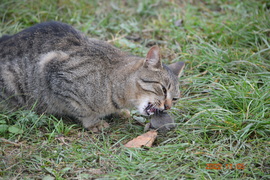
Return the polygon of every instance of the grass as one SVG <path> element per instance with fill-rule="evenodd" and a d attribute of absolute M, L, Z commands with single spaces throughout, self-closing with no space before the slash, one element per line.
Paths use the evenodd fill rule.
<path fill-rule="evenodd" d="M 111 123 L 111 128 L 100 134 L 90 134 L 74 123 L 58 120 L 52 116 L 38 115 L 30 111 L 18 111 L 11 114 L 3 110 L 0 114 L 1 143 L 0 148 L 0 177 L 6 179 L 122 179 L 269 179 L 270 169 L 270 60 L 270 4 L 267 0 L 234 1 L 212 0 L 197 1 L 125 0 L 104 1 L 84 0 L 77 1 L 65 0 L 42 0 L 38 2 L 33 0 L 2 0 L 0 6 L 0 35 L 13 34 L 36 23 L 51 20 L 56 20 L 68 23 L 90 36 L 108 41 L 117 46 L 138 55 L 144 56 L 151 45 L 158 44 L 161 48 L 164 62 L 169 63 L 180 61 L 186 61 L 185 75 L 180 79 L 182 93 L 182 97 L 171 112 L 179 126 L 166 134 L 159 135 L 154 147 L 147 149 L 127 149 L 122 144 L 143 133 L 143 127 L 133 119 L 115 119 Z M 220 164 L 223 169 L 212 169 L 210 163 Z"/>

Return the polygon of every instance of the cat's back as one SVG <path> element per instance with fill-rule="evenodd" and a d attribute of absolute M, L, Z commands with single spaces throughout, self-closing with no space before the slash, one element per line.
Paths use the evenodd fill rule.
<path fill-rule="evenodd" d="M 0 38 L 0 59 L 8 59 L 16 57 L 28 56 L 29 55 L 34 56 L 38 54 L 42 54 L 50 51 L 54 51 L 59 50 L 64 51 L 73 46 L 81 46 L 88 39 L 84 35 L 75 29 L 73 27 L 63 23 L 54 21 L 42 23 L 33 26 L 22 31 L 14 35 L 10 36 L 6 35 Z"/>
<path fill-rule="evenodd" d="M 103 41 L 98 40 L 89 38 L 82 33 L 71 26 L 67 24 L 61 22 L 53 21 L 38 24 L 28 28 L 12 36 L 6 35 L 0 38 L 0 62 L 5 60 L 10 61 L 18 57 L 19 59 L 24 58 L 29 58 L 33 60 L 42 54 L 45 54 L 52 51 L 59 51 L 64 52 L 68 54 L 78 54 L 81 56 L 88 56 L 92 54 L 97 54 L 101 59 L 106 57 L 112 61 L 119 59 L 120 56 L 126 56 L 127 54 L 118 49 L 111 45 Z"/>

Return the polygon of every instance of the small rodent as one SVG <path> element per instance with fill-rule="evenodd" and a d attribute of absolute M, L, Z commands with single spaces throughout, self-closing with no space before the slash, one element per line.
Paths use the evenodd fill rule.
<path fill-rule="evenodd" d="M 170 130 L 174 128 L 175 127 L 175 123 L 173 118 L 171 118 L 171 117 L 168 113 L 163 111 L 153 115 L 150 120 L 150 123 L 146 124 L 145 129 L 146 130 L 150 129 L 150 128 L 155 129 L 159 130 L 157 131 L 165 132 Z"/>

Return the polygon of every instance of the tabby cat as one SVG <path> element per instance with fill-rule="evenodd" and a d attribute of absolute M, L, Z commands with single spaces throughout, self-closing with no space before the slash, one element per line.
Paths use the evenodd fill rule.
<path fill-rule="evenodd" d="M 163 110 L 172 108 L 172 101 L 179 99 L 179 89 L 178 78 L 184 66 L 184 62 L 178 62 L 167 66 L 163 64 L 160 59 L 160 49 L 156 46 L 152 47 L 145 58 L 134 56 L 122 51 L 103 41 L 89 38 L 69 25 L 59 22 L 52 21 L 39 24 L 24 30 L 12 36 L 3 36 L 0 40 L 0 102 L 11 108 L 15 109 L 23 107 L 28 109 L 32 108 L 38 113 L 43 113 L 50 114 L 60 117 L 68 116 L 78 120 L 82 123 L 84 127 L 90 129 L 96 126 L 100 123 L 100 118 L 118 111 L 123 108 L 137 108 L 140 113 L 144 115 L 150 115 Z"/>

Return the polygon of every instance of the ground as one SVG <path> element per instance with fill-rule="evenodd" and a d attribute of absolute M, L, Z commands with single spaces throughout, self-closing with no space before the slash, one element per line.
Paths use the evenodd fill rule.
<path fill-rule="evenodd" d="M 161 49 L 163 61 L 168 64 L 179 61 L 185 61 L 186 65 L 184 76 L 179 79 L 181 85 L 182 97 L 174 107 L 171 112 L 178 126 L 166 134 L 159 134 L 154 146 L 150 148 L 133 149 L 125 148 L 123 144 L 143 133 L 143 123 L 137 121 L 133 118 L 116 118 L 110 121 L 111 128 L 97 134 L 86 131 L 79 125 L 57 119 L 52 116 L 38 115 L 30 111 L 0 112 L 0 178 L 7 179 L 87 179 L 93 178 L 118 179 L 270 179 L 270 174 L 270 59 L 270 3 L 266 0 L 252 0 L 248 1 L 234 0 L 203 0 L 199 1 L 175 0 L 164 1 L 160 0 L 115 0 L 111 1 L 83 0 L 74 1 L 70 0 L 42 0 L 38 1 L 30 0 L 26 1 L 18 0 L 1 0 L 0 7 L 0 35 L 13 34 L 25 28 L 40 22 L 51 20 L 61 21 L 72 25 L 89 36 L 107 41 L 116 46 L 140 56 L 144 56 L 152 45 L 158 44 Z"/>

